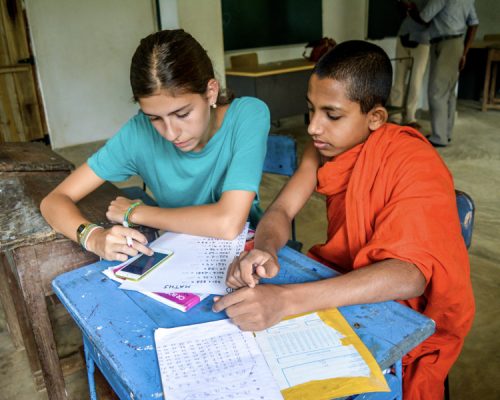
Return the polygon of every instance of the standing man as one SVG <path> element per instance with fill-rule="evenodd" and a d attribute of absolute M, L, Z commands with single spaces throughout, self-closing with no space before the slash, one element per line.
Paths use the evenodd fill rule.
<path fill-rule="evenodd" d="M 456 107 L 456 98 L 455 89 L 458 78 L 458 72 L 464 67 L 467 53 L 472 43 L 479 23 L 474 4 L 474 0 L 429 0 L 424 8 L 420 10 L 412 2 L 409 9 L 410 16 L 416 21 L 428 26 L 428 31 L 430 39 L 430 67 L 428 91 L 429 104 L 431 116 L 432 134 L 428 140 L 436 147 L 446 147 L 451 140 Z"/>
<path fill-rule="evenodd" d="M 396 58 L 404 58 L 406 59 L 396 61 L 394 81 L 389 100 L 389 104 L 393 106 L 400 107 L 404 104 L 405 90 L 407 75 L 409 75 L 409 84 L 404 115 L 396 114 L 391 116 L 391 120 L 396 123 L 410 126 L 416 129 L 421 128 L 416 119 L 416 111 L 421 92 L 424 73 L 426 69 L 429 56 L 429 40 L 427 27 L 414 21 L 409 15 L 403 21 L 399 30 L 396 48 Z M 423 9 L 428 0 L 415 0 L 415 4 L 418 10 Z M 409 7 L 407 2 L 402 2 L 403 6 Z"/>

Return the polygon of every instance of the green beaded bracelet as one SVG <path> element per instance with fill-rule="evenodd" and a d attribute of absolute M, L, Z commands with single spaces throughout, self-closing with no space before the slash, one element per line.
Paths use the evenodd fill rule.
<path fill-rule="evenodd" d="M 127 227 L 131 227 L 138 226 L 129 221 L 130 217 L 132 213 L 136 207 L 143 204 L 143 202 L 144 201 L 140 200 L 139 201 L 132 203 L 126 211 L 124 215 L 123 221 L 123 225 Z"/>

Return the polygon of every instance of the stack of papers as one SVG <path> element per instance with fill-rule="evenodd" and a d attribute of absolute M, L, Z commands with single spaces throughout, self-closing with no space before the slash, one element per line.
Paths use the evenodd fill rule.
<path fill-rule="evenodd" d="M 175 328 L 160 328 L 155 331 L 155 341 L 165 399 L 201 399 L 208 400 L 249 399 L 273 400 L 277 399 L 324 400 L 363 392 L 390 391 L 375 360 L 338 311 L 333 309 L 301 316 L 283 321 L 271 328 L 255 333 L 243 332 L 229 320 L 225 320 Z"/>
<path fill-rule="evenodd" d="M 227 240 L 169 232 L 164 234 L 150 244 L 151 249 L 157 252 L 173 251 L 173 257 L 138 281 L 127 280 L 116 277 L 115 272 L 136 259 L 138 256 L 134 257 L 123 263 L 103 271 L 106 276 L 121 283 L 121 289 L 138 291 L 163 303 L 185 312 L 211 294 L 222 295 L 232 292 L 225 283 L 228 268 L 232 261 L 243 251 L 248 231 L 248 223 L 245 228 L 235 240 Z"/>

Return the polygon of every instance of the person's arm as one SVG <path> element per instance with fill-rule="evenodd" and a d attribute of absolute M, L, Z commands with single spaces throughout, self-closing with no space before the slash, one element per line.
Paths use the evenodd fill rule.
<path fill-rule="evenodd" d="M 164 208 L 140 205 L 135 208 L 129 219 L 131 223 L 147 226 L 158 229 L 203 236 L 208 236 L 231 240 L 240 234 L 246 222 L 255 194 L 254 192 L 239 190 L 231 190 L 223 193 L 218 202 L 212 204 L 192 206 L 177 208 Z M 111 221 L 122 223 L 125 212 L 133 201 L 122 197 L 119 197 L 109 205 L 107 216 Z"/>
<path fill-rule="evenodd" d="M 415 4 L 416 3 L 409 2 L 407 4 L 406 2 L 406 7 L 407 15 L 414 21 L 421 25 L 425 26 L 429 26 L 431 22 L 428 22 L 424 21 L 421 17 L 418 9 Z"/>
<path fill-rule="evenodd" d="M 423 9 L 419 10 L 414 2 L 409 2 L 407 8 L 408 15 L 416 22 L 420 24 L 425 26 L 429 26 L 432 20 L 446 5 L 446 0 L 429 0 L 426 4 Z"/>
<path fill-rule="evenodd" d="M 470 48 L 475 37 L 476 32 L 478 27 L 478 25 L 471 25 L 473 26 L 468 26 L 466 33 L 464 44 L 464 49 L 463 54 L 460 60 L 459 67 L 460 72 L 465 67 L 467 54 Z"/>
<path fill-rule="evenodd" d="M 394 259 L 387 259 L 337 277 L 319 281 L 301 284 L 279 285 L 259 285 L 253 288 L 242 288 L 226 296 L 214 299 L 213 311 L 218 312 L 225 310 L 234 323 L 244 330 L 258 331 L 272 326 L 287 316 L 324 309 L 349 305 L 388 301 L 393 300 L 402 300 L 414 298 L 423 294 L 426 284 L 425 277 L 414 264 Z"/>
<path fill-rule="evenodd" d="M 95 174 L 89 166 L 85 163 L 68 176 L 65 180 L 43 199 L 40 206 L 41 213 L 47 221 L 57 232 L 61 233 L 70 239 L 78 242 L 76 231 L 81 224 L 91 223 L 96 221 L 88 221 L 79 210 L 76 203 L 102 185 L 104 181 Z M 87 239 L 87 249 L 108 260 L 118 260 L 125 261 L 130 256 L 136 255 L 139 251 L 151 255 L 151 250 L 146 247 L 147 238 L 136 230 L 120 226 L 116 226 L 110 229 L 98 229 L 93 231 Z M 133 247 L 127 247 L 126 236 L 133 238 Z"/>
<path fill-rule="evenodd" d="M 244 253 L 231 265 L 227 275 L 227 283 L 230 287 L 253 286 L 258 282 L 259 277 L 271 277 L 277 274 L 279 267 L 277 260 L 277 253 L 286 243 L 290 235 L 291 222 L 305 204 L 315 190 L 317 179 L 316 175 L 319 164 L 319 155 L 311 142 L 305 150 L 299 167 L 266 211 L 259 223 L 255 234 L 254 249 L 248 253 Z"/>

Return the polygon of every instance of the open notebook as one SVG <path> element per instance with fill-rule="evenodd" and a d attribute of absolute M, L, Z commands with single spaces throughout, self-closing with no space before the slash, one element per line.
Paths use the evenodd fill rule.
<path fill-rule="evenodd" d="M 172 399 L 237 400 L 312 399 L 321 400 L 364 392 L 389 391 L 382 373 L 373 357 L 336 308 L 330 310 L 308 314 L 288 319 L 266 330 L 254 333 L 242 331 L 228 320 L 168 329 L 160 328 L 155 331 L 155 341 L 165 399 Z"/>

